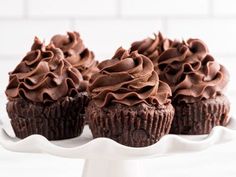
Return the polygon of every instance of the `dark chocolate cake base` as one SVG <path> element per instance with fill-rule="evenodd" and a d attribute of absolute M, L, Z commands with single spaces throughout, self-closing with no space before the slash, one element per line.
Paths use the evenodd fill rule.
<path fill-rule="evenodd" d="M 148 105 L 144 103 L 139 104 L 131 107 L 118 103 L 114 103 L 110 106 L 101 108 L 95 105 L 95 104 L 92 100 L 88 106 L 86 110 L 86 116 L 89 121 L 89 126 L 93 134 L 94 138 L 101 137 L 105 137 L 110 138 L 124 145 L 135 147 L 142 147 L 151 145 L 155 143 L 163 136 L 169 133 L 174 114 L 174 110 L 171 104 L 164 106 L 157 107 Z"/>
<path fill-rule="evenodd" d="M 7 111 L 9 116 L 11 120 L 11 124 L 15 133 L 17 137 L 22 139 L 27 137 L 33 134 L 39 134 L 44 136 L 49 140 L 58 140 L 71 138 L 79 136 L 82 132 L 84 125 L 84 121 L 85 107 L 88 103 L 88 98 L 86 92 L 82 92 L 75 97 L 66 97 L 53 103 L 48 104 L 38 103 L 33 103 L 27 100 L 20 98 L 14 100 L 7 103 Z"/>
<path fill-rule="evenodd" d="M 211 99 L 203 100 L 192 103 L 178 102 L 178 99 L 177 101 L 173 103 L 173 105 L 175 109 L 175 114 L 170 133 L 175 134 L 197 135 L 204 134 L 208 134 L 214 127 L 219 125 L 224 126 L 226 126 L 228 122 L 229 118 L 230 104 L 226 96 L 222 95 L 220 96 L 215 97 L 217 98 Z"/>

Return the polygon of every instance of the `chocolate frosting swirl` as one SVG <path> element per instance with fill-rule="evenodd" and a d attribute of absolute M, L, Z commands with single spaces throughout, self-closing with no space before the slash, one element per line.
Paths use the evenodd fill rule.
<path fill-rule="evenodd" d="M 13 72 L 9 73 L 9 84 L 6 90 L 6 94 L 9 100 L 12 100 L 19 97 L 27 99 L 34 102 L 41 102 L 41 103 L 57 101 L 59 99 L 66 96 L 71 96 L 75 95 L 79 91 L 84 91 L 86 88 L 81 73 L 68 62 L 69 61 L 64 60 L 64 56 L 62 51 L 51 44 L 46 46 L 36 37 L 34 43 L 32 46 L 31 51 L 27 53 L 27 54 Z"/>
<path fill-rule="evenodd" d="M 229 80 L 229 76 L 227 70 L 221 65 L 216 62 L 212 56 L 208 54 L 208 48 L 201 40 L 197 39 L 189 39 L 186 43 L 185 41 L 181 42 L 175 43 L 175 46 L 163 52 L 159 58 L 159 62 L 160 76 L 161 80 L 162 80 L 170 85 L 173 95 L 173 99 L 178 99 L 178 101 L 183 101 L 188 103 L 193 102 L 204 99 L 214 98 L 222 93 Z"/>
<path fill-rule="evenodd" d="M 88 92 L 92 98 L 99 107 L 103 107 L 110 104 L 115 103 L 120 103 L 125 105 L 132 106 L 143 102 L 144 103 L 155 105 L 161 105 L 166 104 L 170 102 L 169 97 L 171 95 L 171 91 L 168 85 L 161 81 L 160 82 L 157 74 L 154 70 L 154 66 L 150 59 L 140 54 L 136 51 L 131 53 L 123 48 L 119 48 L 111 60 L 106 60 L 102 62 L 98 65 L 100 72 L 92 76 L 88 89 Z"/>
<path fill-rule="evenodd" d="M 154 39 L 149 37 L 143 40 L 139 41 L 137 41 L 131 44 L 131 46 L 130 50 L 133 51 L 139 51 L 137 52 L 146 56 L 152 60 L 155 68 L 155 70 L 158 62 L 158 59 L 161 53 L 162 53 L 168 49 L 170 48 L 173 43 L 174 42 L 167 38 L 164 38 L 162 34 L 159 32 L 158 34 L 154 33 Z"/>
<path fill-rule="evenodd" d="M 62 50 L 64 54 L 66 59 L 76 68 L 80 71 L 82 75 L 84 80 L 87 81 L 86 83 L 88 84 L 88 81 L 94 73 L 98 72 L 98 70 L 97 66 L 98 62 L 94 60 L 94 53 L 84 46 L 83 41 L 82 41 L 78 32 L 68 32 L 67 35 L 56 35 L 52 37 L 51 41 L 56 47 L 61 49 Z"/>

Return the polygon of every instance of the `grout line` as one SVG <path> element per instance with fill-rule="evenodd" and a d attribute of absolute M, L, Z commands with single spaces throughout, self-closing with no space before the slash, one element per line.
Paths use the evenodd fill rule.
<path fill-rule="evenodd" d="M 212 0 L 208 0 L 208 13 L 209 17 L 214 17 L 214 1 Z"/>
<path fill-rule="evenodd" d="M 114 16 L 67 16 L 69 17 L 61 16 L 55 16 L 35 17 L 37 16 L 30 17 L 28 13 L 24 13 L 23 20 L 22 17 L 0 17 L 0 21 L 3 22 L 7 21 L 12 22 L 22 20 L 22 21 L 26 19 L 30 21 L 50 21 L 54 20 L 59 21 L 68 21 L 72 19 L 73 19 L 73 21 L 79 20 L 84 21 L 91 21 L 102 20 L 106 21 L 119 20 L 127 21 L 132 20 L 158 20 L 162 19 L 175 20 L 221 20 L 235 20 L 236 18 L 236 14 L 234 15 L 223 15 L 215 16 L 217 15 L 207 16 L 200 16 L 196 15 L 188 16 L 181 15 L 171 16 L 163 15 L 157 16 L 159 15 L 151 16 L 138 16 L 140 15 L 134 16 L 122 16 L 122 14 L 121 14 Z M 25 9 L 27 8 L 26 6 Z"/>
<path fill-rule="evenodd" d="M 213 15 L 212 16 L 206 15 L 173 15 L 157 15 L 143 16 L 139 15 L 133 16 L 122 16 L 122 20 L 148 20 L 163 19 L 180 20 L 199 20 L 197 19 L 204 20 L 214 20 L 212 19 L 221 20 L 235 20 L 236 18 L 236 14 L 232 15 L 231 14 L 229 15 L 217 15 L 219 16 Z"/>
<path fill-rule="evenodd" d="M 168 29 L 168 18 L 162 18 L 162 23 L 164 35 L 167 35 Z"/>
<path fill-rule="evenodd" d="M 126 20 L 124 19 L 130 20 L 137 19 L 146 20 L 150 19 L 154 20 L 152 19 L 168 18 L 175 18 L 177 19 L 186 18 L 190 19 L 195 18 L 206 18 L 209 16 L 205 15 L 193 15 L 189 16 L 188 14 L 188 16 L 179 14 L 180 15 L 176 14 L 178 15 L 169 15 L 159 14 L 161 15 L 155 14 L 157 15 L 132 15 L 122 16 L 122 21 L 123 19 Z"/>
<path fill-rule="evenodd" d="M 117 0 L 116 9 L 117 7 L 117 18 L 122 18 L 122 0 Z"/>
<path fill-rule="evenodd" d="M 31 16 L 31 17 L 26 14 L 24 14 L 24 18 L 25 17 L 27 16 L 27 19 L 33 21 L 50 21 L 54 20 L 59 21 L 67 21 L 72 19 L 75 20 L 91 21 L 98 20 L 113 20 L 117 19 L 117 16 L 76 16 L 47 16 L 43 17 Z M 21 18 L 23 17 L 0 17 L 0 21 L 2 22 L 9 21 L 13 21 L 26 20 Z"/>
<path fill-rule="evenodd" d="M 0 25 L 1 23 L 2 22 L 10 22 L 21 21 L 19 20 L 23 21 L 24 19 L 24 14 L 20 15 L 22 16 L 14 17 L 0 17 Z"/>
<path fill-rule="evenodd" d="M 20 55 L 19 54 L 17 55 L 0 55 L 0 61 L 10 61 L 8 60 L 13 61 L 14 61 L 16 58 L 17 60 Z"/>
<path fill-rule="evenodd" d="M 46 21 L 57 20 L 66 21 L 64 20 L 69 20 L 73 19 L 74 21 L 78 20 L 87 21 L 102 20 L 113 20 L 117 19 L 117 16 L 50 16 L 40 17 L 34 16 L 29 18 L 31 19 L 29 20 L 40 20 L 38 21 L 42 20 Z"/>
<path fill-rule="evenodd" d="M 104 21 L 109 21 L 120 20 L 124 21 L 137 20 L 153 20 L 160 19 L 160 17 L 156 17 L 152 18 L 148 17 L 141 18 L 139 17 L 123 18 L 121 15 L 118 19 L 117 16 L 90 16 L 92 17 L 87 16 L 73 17 L 74 16 L 62 17 L 59 16 L 55 17 L 49 16 L 47 17 L 29 17 L 28 20 L 31 21 L 50 21 L 54 20 L 59 21 L 71 21 L 69 20 L 73 19 L 73 21 L 79 20 L 84 21 L 95 21 L 99 20 Z M 0 17 L 0 21 L 4 22 L 7 21 L 13 22 L 21 20 L 26 20 L 19 17 Z"/>
<path fill-rule="evenodd" d="M 70 30 L 75 30 L 76 26 L 76 23 L 74 18 L 71 18 L 69 21 L 69 26 Z"/>
<path fill-rule="evenodd" d="M 29 0 L 23 0 L 23 17 L 24 19 L 28 19 L 29 14 L 28 1 Z"/>

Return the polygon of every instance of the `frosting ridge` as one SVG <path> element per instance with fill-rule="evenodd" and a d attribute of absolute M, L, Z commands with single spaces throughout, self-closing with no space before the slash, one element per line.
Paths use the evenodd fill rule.
<path fill-rule="evenodd" d="M 173 99 L 179 98 L 177 100 L 188 102 L 194 102 L 196 99 L 200 100 L 205 99 L 214 98 L 222 93 L 228 82 L 229 78 L 228 72 L 223 66 L 216 62 L 214 58 L 210 55 L 207 46 L 201 40 L 197 39 L 189 39 L 188 41 L 176 42 L 175 45 L 170 48 L 161 54 L 158 60 L 158 67 L 160 71 L 160 76 L 161 80 L 162 80 L 170 85 L 173 95 Z"/>
<path fill-rule="evenodd" d="M 98 70 L 97 66 L 98 62 L 94 60 L 94 53 L 84 46 L 82 39 L 80 38 L 80 34 L 77 32 L 68 32 L 67 35 L 56 35 L 51 38 L 51 43 L 53 43 L 56 47 L 61 49 L 62 50 L 64 54 L 66 59 L 69 62 L 76 68 L 80 71 L 83 77 L 83 78 L 86 82 L 88 85 L 88 81 L 94 73 L 96 73 Z"/>
<path fill-rule="evenodd" d="M 157 74 L 154 70 L 153 64 L 150 59 L 140 54 L 136 51 L 131 53 L 123 48 L 119 48 L 116 52 L 112 59 L 101 62 L 98 66 L 100 70 L 98 74 L 93 75 L 90 81 L 88 88 L 88 92 L 92 98 L 99 107 L 103 107 L 113 102 L 124 104 L 130 106 L 132 106 L 142 102 L 154 105 L 162 105 L 170 102 L 169 97 L 171 95 L 171 91 L 168 85 L 163 82 L 159 80 L 159 78 Z"/>
<path fill-rule="evenodd" d="M 51 44 L 47 46 L 43 43 L 36 37 L 32 46 L 31 51 L 27 53 L 27 54 L 17 66 L 9 75 L 9 83 L 5 92 L 9 100 L 20 97 L 27 99 L 34 102 L 52 102 L 66 96 L 72 96 L 78 93 L 78 91 L 84 91 L 86 88 L 81 73 L 71 65 L 68 61 L 64 60 L 64 55 L 62 51 L 58 48 Z"/>
<path fill-rule="evenodd" d="M 139 51 L 137 52 L 146 56 L 152 60 L 156 71 L 157 67 L 157 65 L 159 56 L 165 51 L 173 45 L 173 41 L 167 38 L 163 37 L 163 36 L 160 31 L 158 34 L 154 33 L 154 38 L 149 37 L 145 39 L 138 41 L 132 43 L 131 46 L 130 50 L 133 51 Z"/>

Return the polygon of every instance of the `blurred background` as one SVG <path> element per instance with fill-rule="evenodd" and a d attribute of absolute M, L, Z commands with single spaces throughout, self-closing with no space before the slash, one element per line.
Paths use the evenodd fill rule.
<path fill-rule="evenodd" d="M 230 96 L 236 91 L 235 83 L 236 81 L 236 44 L 236 0 L 0 0 L 0 99 L 5 100 L 4 91 L 8 81 L 8 74 L 24 56 L 28 50 L 29 51 L 35 36 L 47 41 L 55 34 L 64 34 L 68 31 L 78 31 L 87 47 L 95 52 L 96 60 L 103 60 L 111 57 L 119 46 L 128 48 L 133 41 L 140 40 L 149 36 L 152 37 L 154 32 L 162 31 L 163 35 L 172 38 L 182 39 L 193 38 L 199 38 L 205 41 L 209 48 L 210 52 L 221 64 L 225 65 L 231 75 L 231 80 L 227 91 L 231 98 L 231 102 L 235 102 L 235 97 Z M 212 148 L 208 151 L 190 155 L 178 156 L 168 160 L 164 158 L 160 161 L 154 160 L 147 161 L 146 166 L 148 170 L 147 176 L 192 176 L 206 176 L 207 173 L 211 176 L 236 176 L 236 171 L 233 167 L 236 158 L 235 143 Z M 6 151 L 0 148 L 0 166 L 1 176 L 45 176 L 80 176 L 83 162 L 82 160 L 72 160 L 53 157 L 47 155 L 19 154 Z M 0 112 L 5 111 L 5 107 L 1 106 Z M 236 113 L 235 109 L 231 110 Z"/>
<path fill-rule="evenodd" d="M 133 41 L 142 39 L 153 35 L 154 32 L 161 31 L 166 37 L 182 39 L 193 38 L 200 38 L 206 42 L 213 56 L 221 63 L 225 64 L 232 76 L 236 73 L 235 66 L 236 48 L 235 44 L 236 38 L 236 1 L 232 0 L 147 0 L 61 0 L 54 1 L 44 0 L 0 0 L 0 38 L 1 42 L 0 53 L 0 59 L 1 73 L 5 74 L 1 85 L 6 85 L 7 81 L 6 73 L 14 68 L 14 67 L 23 57 L 30 48 L 33 42 L 34 36 L 38 36 L 40 39 L 48 41 L 53 35 L 58 33 L 65 34 L 66 32 L 75 30 L 79 32 L 86 46 L 95 52 L 97 60 L 102 60 L 111 57 L 119 46 L 128 47 Z M 232 84 L 229 88 L 230 89 L 234 88 Z"/>

